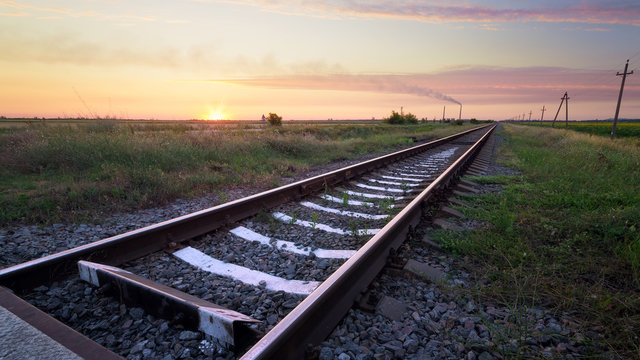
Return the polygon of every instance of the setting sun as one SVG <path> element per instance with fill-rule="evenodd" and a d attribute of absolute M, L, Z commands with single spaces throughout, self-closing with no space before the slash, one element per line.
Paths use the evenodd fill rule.
<path fill-rule="evenodd" d="M 215 109 L 210 109 L 209 113 L 206 117 L 207 120 L 227 120 L 227 114 L 224 113 L 221 109 L 217 108 Z"/>

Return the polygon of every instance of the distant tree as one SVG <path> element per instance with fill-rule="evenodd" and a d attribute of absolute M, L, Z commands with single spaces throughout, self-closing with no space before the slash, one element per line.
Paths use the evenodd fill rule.
<path fill-rule="evenodd" d="M 393 110 L 392 109 L 392 113 L 390 117 L 384 119 L 384 121 L 390 124 L 402 124 L 404 123 L 404 119 L 402 115 L 401 115 L 397 112 Z"/>
<path fill-rule="evenodd" d="M 267 119 L 268 123 L 273 126 L 281 126 L 282 124 L 282 117 L 277 115 L 276 113 L 269 113 L 269 115 Z"/>
<path fill-rule="evenodd" d="M 391 114 L 388 118 L 384 118 L 383 121 L 388 123 L 391 124 L 417 124 L 418 122 L 418 118 L 413 114 L 409 113 L 405 114 L 401 114 L 393 110 Z"/>
<path fill-rule="evenodd" d="M 403 115 L 404 119 L 405 122 L 409 124 L 416 124 L 418 123 L 418 119 L 417 118 L 414 114 L 410 113 L 408 113 Z"/>

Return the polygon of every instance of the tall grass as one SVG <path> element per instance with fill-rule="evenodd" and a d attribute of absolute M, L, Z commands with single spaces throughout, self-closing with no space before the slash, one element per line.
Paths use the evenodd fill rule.
<path fill-rule="evenodd" d="M 567 129 L 571 130 L 601 136 L 610 136 L 613 124 L 612 122 L 570 122 Z M 618 122 L 616 128 L 616 137 L 640 137 L 640 122 Z M 552 127 L 550 122 L 539 123 L 541 122 L 532 122 L 524 124 L 532 126 Z M 565 125 L 564 121 L 559 121 L 555 123 L 555 128 L 564 129 Z"/>
<path fill-rule="evenodd" d="M 547 305 L 574 314 L 582 319 L 587 330 L 601 326 L 605 334 L 604 342 L 594 343 L 623 358 L 640 358 L 639 340 L 640 328 L 640 180 L 640 150 L 633 139 L 623 139 L 613 142 L 606 138 L 547 128 L 507 125 L 507 140 L 502 154 L 506 162 L 522 171 L 522 176 L 499 179 L 507 184 L 502 193 L 482 196 L 473 199 L 477 209 L 466 212 L 471 216 L 488 223 L 490 227 L 463 234 L 444 234 L 444 246 L 455 253 L 475 258 L 483 269 L 477 276 L 487 279 L 492 284 L 481 291 L 516 305 Z M 594 346 L 593 352 L 601 352 Z"/>
<path fill-rule="evenodd" d="M 100 213 L 160 205 L 179 197 L 190 197 L 221 191 L 236 186 L 248 186 L 259 190 L 277 185 L 282 177 L 290 177 L 313 166 L 370 153 L 375 153 L 411 144 L 410 136 L 441 136 L 461 130 L 448 126 L 415 126 L 395 127 L 378 124 L 368 125 L 340 125 L 334 126 L 288 125 L 262 131 L 243 131 L 241 126 L 212 130 L 207 126 L 196 127 L 177 124 L 173 127 L 164 124 L 157 129 L 147 126 L 141 130 L 133 125 L 121 125 L 114 121 L 103 121 L 85 125 L 63 126 L 48 126 L 44 121 L 19 129 L 12 129 L 0 137 L 0 225 L 16 222 L 43 223 L 58 221 L 80 221 L 94 217 Z"/>

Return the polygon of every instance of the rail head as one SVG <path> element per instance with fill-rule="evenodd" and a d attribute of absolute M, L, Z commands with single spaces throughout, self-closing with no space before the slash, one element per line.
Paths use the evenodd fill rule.
<path fill-rule="evenodd" d="M 454 177 L 460 173 L 489 137 L 497 125 L 493 124 L 482 137 L 444 172 L 437 178 L 361 248 L 314 291 L 308 296 L 257 343 L 243 355 L 242 360 L 265 359 L 296 359 L 303 358 L 308 344 L 317 344 L 324 340 L 352 306 L 354 302 L 383 268 L 390 250 L 397 249 L 407 236 L 409 225 L 416 226 L 422 215 L 423 203 L 430 200 L 438 189 L 447 185 Z"/>

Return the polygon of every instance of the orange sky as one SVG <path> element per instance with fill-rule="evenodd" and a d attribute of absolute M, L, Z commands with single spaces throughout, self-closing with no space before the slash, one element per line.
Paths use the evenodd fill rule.
<path fill-rule="evenodd" d="M 521 116 L 539 118 L 542 106 L 546 107 L 545 119 L 553 116 L 565 91 L 569 92 L 570 119 L 612 118 L 621 78 L 615 74 L 622 71 L 627 58 L 635 75 L 628 76 L 620 117 L 640 118 L 640 42 L 640 5 L 635 1 L 526 1 L 516 2 L 495 0 L 467 1 L 362 1 L 355 3 L 329 0 L 274 2 L 254 0 L 209 0 L 165 2 L 79 1 L 65 0 L 52 3 L 43 1 L 0 1 L 0 115 L 11 117 L 97 117 L 179 119 L 219 117 L 253 120 L 273 111 L 288 119 L 359 119 L 380 118 L 401 107 L 421 118 L 440 118 L 445 105 L 448 117 L 457 117 L 462 102 L 464 118 L 505 119 Z"/>

